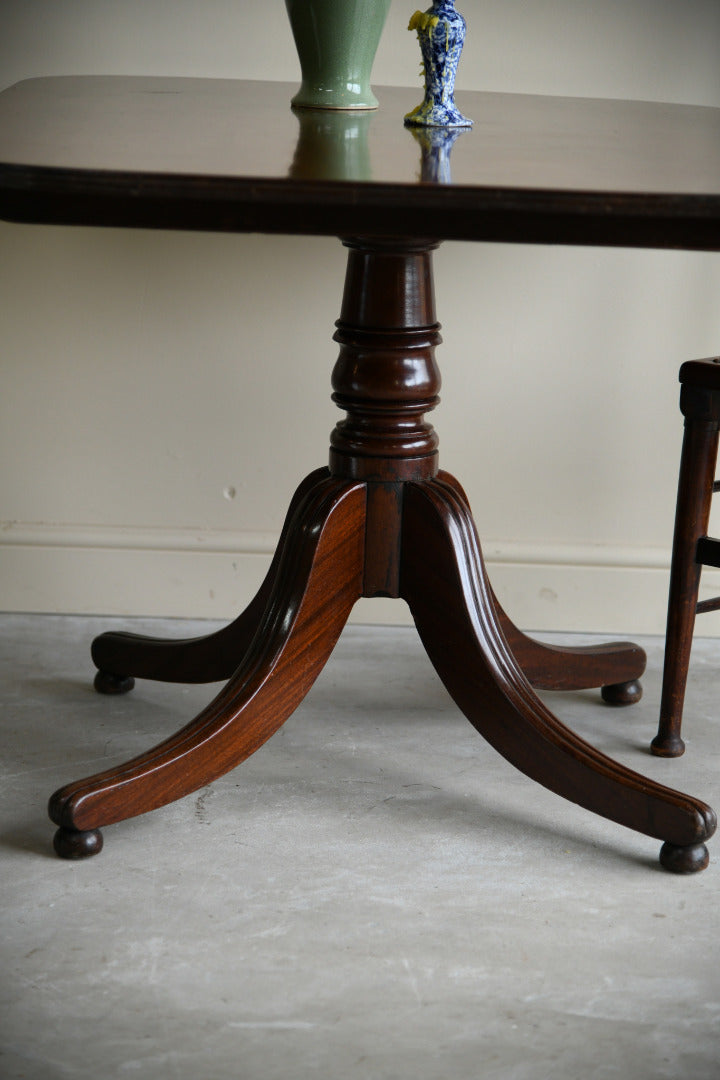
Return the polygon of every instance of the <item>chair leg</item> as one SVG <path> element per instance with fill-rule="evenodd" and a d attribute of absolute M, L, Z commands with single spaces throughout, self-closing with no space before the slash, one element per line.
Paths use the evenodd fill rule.
<path fill-rule="evenodd" d="M 652 754 L 664 757 L 681 756 L 686 746 L 681 736 L 682 714 L 693 635 L 700 578 L 702 568 L 696 557 L 698 539 L 707 534 L 718 447 L 718 426 L 715 422 L 686 415 L 679 480 L 670 579 L 662 691 L 658 732 L 651 744 Z"/>

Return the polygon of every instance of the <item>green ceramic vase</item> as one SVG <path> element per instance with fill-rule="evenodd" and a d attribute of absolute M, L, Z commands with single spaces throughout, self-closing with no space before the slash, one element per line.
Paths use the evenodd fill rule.
<path fill-rule="evenodd" d="M 370 87 L 371 71 L 391 0 L 286 0 L 286 6 L 301 66 L 302 84 L 291 103 L 296 107 L 335 109 L 374 109 L 379 105 Z"/>

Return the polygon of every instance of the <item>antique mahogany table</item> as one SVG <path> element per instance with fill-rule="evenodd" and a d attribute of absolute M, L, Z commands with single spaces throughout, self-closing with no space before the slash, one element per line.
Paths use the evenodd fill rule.
<path fill-rule="evenodd" d="M 704 868 L 716 814 L 702 802 L 659 785 L 611 760 L 565 727 L 536 696 L 533 687 L 567 690 L 600 686 L 606 700 L 619 704 L 638 700 L 645 655 L 632 643 L 565 649 L 537 643 L 519 631 L 503 611 L 489 586 L 468 502 L 458 481 L 438 468 L 437 436 L 424 416 L 437 404 L 440 381 L 434 353 L 440 340 L 433 295 L 431 254 L 442 239 L 720 250 L 720 110 L 644 103 L 480 93 L 459 94 L 459 104 L 476 122 L 471 131 L 412 134 L 401 118 L 419 99 L 418 89 L 383 89 L 375 113 L 292 112 L 290 85 L 241 81 L 130 77 L 65 77 L 28 80 L 0 94 L 0 216 L 10 221 L 167 229 L 334 235 L 347 244 L 348 266 L 337 333 L 339 356 L 332 375 L 333 400 L 346 413 L 332 432 L 329 464 L 304 479 L 292 501 L 274 559 L 259 593 L 232 624 L 204 638 L 167 642 L 124 633 L 103 633 L 92 645 L 99 691 L 129 691 L 135 677 L 184 682 L 227 681 L 213 702 L 179 732 L 137 758 L 62 788 L 49 800 L 57 853 L 65 857 L 89 856 L 102 848 L 101 827 L 159 807 L 211 782 L 259 748 L 295 709 L 325 664 L 356 600 L 362 596 L 404 597 L 437 673 L 472 724 L 514 765 L 549 789 L 613 821 L 663 841 L 660 862 L 674 872 Z"/>

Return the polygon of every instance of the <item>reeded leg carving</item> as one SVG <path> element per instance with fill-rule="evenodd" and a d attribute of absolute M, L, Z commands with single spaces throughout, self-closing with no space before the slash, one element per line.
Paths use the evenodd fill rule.
<path fill-rule="evenodd" d="M 685 872 L 702 868 L 704 842 L 714 831 L 716 823 L 713 810 L 698 800 L 656 784 L 613 761 L 570 731 L 544 706 L 521 671 L 500 629 L 472 518 L 466 505 L 451 485 L 432 480 L 424 484 L 409 484 L 405 494 L 401 586 L 430 659 L 456 702 L 480 733 L 517 768 L 550 790 L 606 818 L 666 842 L 662 865 Z"/>
<path fill-rule="evenodd" d="M 639 696 L 638 678 L 646 664 L 643 651 L 624 643 L 582 649 L 547 646 L 525 636 L 508 619 L 490 590 L 468 504 L 459 484 L 445 473 L 437 476 L 437 436 L 424 416 L 436 406 L 441 382 L 434 355 L 440 337 L 434 309 L 431 256 L 435 243 L 348 239 L 348 273 L 336 338 L 340 348 L 332 379 L 335 403 L 347 413 L 331 435 L 330 467 L 313 474 L 296 493 L 271 570 L 257 597 L 235 622 L 212 636 L 180 642 L 159 641 L 127 634 L 104 634 L 92 646 L 101 691 L 119 693 L 129 689 L 134 676 L 187 683 L 230 679 L 215 700 L 177 734 L 128 762 L 62 788 L 50 800 L 50 816 L 58 826 L 55 849 L 64 858 L 84 858 L 101 850 L 101 826 L 152 810 L 210 783 L 256 751 L 281 725 L 304 697 L 328 658 L 356 599 L 362 596 L 402 596 L 407 600 L 430 658 L 460 708 L 492 745 L 520 770 L 554 792 L 606 818 L 663 841 L 661 864 L 674 872 L 691 873 L 707 863 L 705 840 L 715 831 L 715 814 L 706 804 L 652 782 L 614 762 L 569 731 L 538 699 L 531 686 L 567 690 L 602 685 L 605 699 L 627 702 Z"/>
<path fill-rule="evenodd" d="M 636 703 L 643 696 L 639 680 L 646 668 L 646 653 L 638 646 L 627 641 L 588 646 L 559 646 L 539 642 L 519 630 L 505 612 L 493 592 L 493 601 L 501 628 L 508 645 L 527 678 L 535 689 L 566 691 L 602 687 L 602 697 L 608 704 L 623 705 Z M 457 478 L 446 472 L 440 471 L 437 478 L 451 488 L 470 513 L 467 497 Z"/>
<path fill-rule="evenodd" d="M 256 636 L 235 674 L 214 701 L 186 727 L 148 752 L 124 764 L 62 788 L 50 800 L 50 817 L 60 827 L 55 848 L 63 857 L 82 857 L 98 850 L 99 827 L 152 810 L 200 788 L 233 768 L 260 747 L 283 723 L 307 693 L 326 662 L 354 604 L 362 591 L 366 497 L 364 484 L 327 479 L 317 482 L 297 506 L 278 555 L 276 575 Z M 91 834 L 97 838 L 94 847 L 82 839 Z"/>
<path fill-rule="evenodd" d="M 642 687 L 639 678 L 646 668 L 646 653 L 638 646 L 629 642 L 614 642 L 584 646 L 559 646 L 537 641 L 517 629 L 494 597 L 499 622 L 509 646 L 519 665 L 534 688 L 555 691 L 570 691 L 600 687 L 602 699 L 609 705 L 620 706 L 638 703 L 642 696 Z"/>
<path fill-rule="evenodd" d="M 532 686 L 537 689 L 556 691 L 570 691 L 600 687 L 602 699 L 610 705 L 626 705 L 638 703 L 642 696 L 642 687 L 639 679 L 646 667 L 646 653 L 638 646 L 629 642 L 615 642 L 584 646 L 560 646 L 537 641 L 521 631 L 510 620 L 493 594 L 498 620 L 509 647 Z"/>
<path fill-rule="evenodd" d="M 291 502 L 275 555 L 260 590 L 248 607 L 232 623 L 216 632 L 199 638 L 180 640 L 167 640 L 123 632 L 107 632 L 94 639 L 92 646 L 92 658 L 98 670 L 94 685 L 99 692 L 109 694 L 125 693 L 133 688 L 135 677 L 170 682 L 195 683 L 225 681 L 231 677 L 251 643 L 262 617 L 278 570 L 279 554 L 284 546 L 292 518 L 307 492 L 329 475 L 326 467 L 310 474 L 298 488 Z"/>

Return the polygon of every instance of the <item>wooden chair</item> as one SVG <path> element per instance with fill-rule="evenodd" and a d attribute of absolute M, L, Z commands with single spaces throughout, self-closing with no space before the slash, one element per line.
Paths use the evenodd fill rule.
<path fill-rule="evenodd" d="M 720 609 L 720 597 L 697 602 L 702 566 L 720 567 L 720 540 L 707 536 L 712 494 L 720 489 L 720 481 L 714 481 L 720 425 L 720 357 L 685 362 L 680 369 L 679 378 L 681 385 L 680 405 L 685 421 L 678 490 L 671 569 L 661 704 L 658 733 L 650 746 L 655 755 L 669 757 L 680 756 L 685 748 L 681 733 L 682 711 L 696 614 Z"/>

